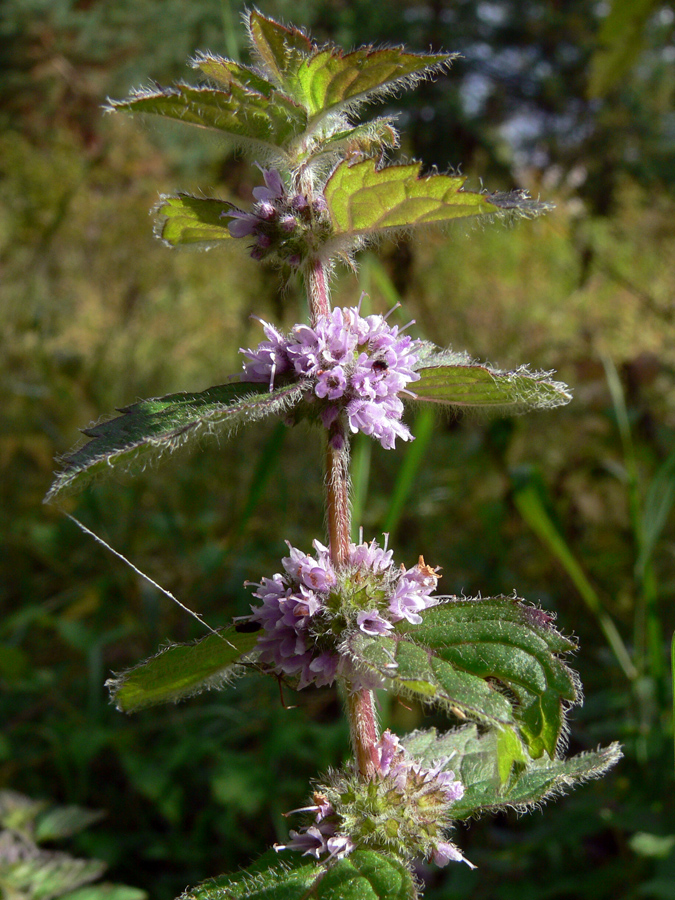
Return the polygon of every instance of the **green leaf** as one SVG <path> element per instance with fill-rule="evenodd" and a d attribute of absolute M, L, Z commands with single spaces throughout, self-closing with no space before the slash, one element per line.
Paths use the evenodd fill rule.
<path fill-rule="evenodd" d="M 106 864 L 97 860 L 75 859 L 64 853 L 39 850 L 32 845 L 27 845 L 17 836 L 10 832 L 4 832 L 2 836 L 2 853 L 0 857 L 0 885 L 3 897 L 22 897 L 26 900 L 50 900 L 72 891 L 84 884 L 96 880 L 106 868 Z"/>
<path fill-rule="evenodd" d="M 376 675 L 384 680 L 384 689 L 425 702 L 433 702 L 462 717 L 469 716 L 485 723 L 498 726 L 510 724 L 514 721 L 513 708 L 507 697 L 492 688 L 484 679 L 458 669 L 441 658 L 431 650 L 414 642 L 406 636 L 386 637 L 371 637 L 357 631 L 347 636 L 344 648 L 350 655 L 357 671 Z"/>
<path fill-rule="evenodd" d="M 437 224 L 464 217 L 517 215 L 526 216 L 537 215 L 551 207 L 540 202 L 531 200 L 522 192 L 517 191 L 507 194 L 474 193 L 462 190 L 467 177 L 436 174 L 420 177 L 420 164 L 395 165 L 377 169 L 376 161 L 368 159 L 354 164 L 344 161 L 337 166 L 327 182 L 324 194 L 333 224 L 334 238 L 348 237 L 355 239 L 385 232 L 398 231 L 414 226 Z"/>
<path fill-rule="evenodd" d="M 217 130 L 245 151 L 269 153 L 270 149 L 276 151 L 305 130 L 307 119 L 306 112 L 289 98 L 276 92 L 267 97 L 232 82 L 226 91 L 203 86 L 192 86 L 181 83 L 171 88 L 155 90 L 134 90 L 125 100 L 109 101 L 108 110 L 152 114 L 177 120 L 184 123 Z"/>
<path fill-rule="evenodd" d="M 191 62 L 193 68 L 201 70 L 204 75 L 228 89 L 233 85 L 248 89 L 269 97 L 274 90 L 274 85 L 261 76 L 255 69 L 208 52 L 198 51 L 195 57 Z"/>
<path fill-rule="evenodd" d="M 446 405 L 472 407 L 505 407 L 517 410 L 537 408 L 551 408 L 568 403 L 573 398 L 566 384 L 551 380 L 551 372 L 532 372 L 525 366 L 512 371 L 503 371 L 484 364 L 479 364 L 460 354 L 441 350 L 426 343 L 417 368 L 420 378 L 411 388 L 419 400 Z"/>
<path fill-rule="evenodd" d="M 93 885 L 88 885 L 78 889 L 63 896 L 60 900 L 145 900 L 148 896 L 147 892 L 138 888 L 125 885 L 104 882 Z"/>
<path fill-rule="evenodd" d="M 240 633 L 231 628 L 208 636 L 192 644 L 174 645 L 164 649 L 157 655 L 110 679 L 105 683 L 111 694 L 111 699 L 120 711 L 131 713 L 159 704 L 178 701 L 210 689 L 219 689 L 230 683 L 237 673 L 237 667 L 251 658 L 257 642 L 257 635 L 253 633 Z"/>
<path fill-rule="evenodd" d="M 196 440 L 205 435 L 229 436 L 238 427 L 271 415 L 281 415 L 300 402 L 305 385 L 301 382 L 270 390 L 266 384 L 247 382 L 232 382 L 197 393 L 177 393 L 154 399 L 143 400 L 121 410 L 122 415 L 84 430 L 90 441 L 63 459 L 65 468 L 56 478 L 46 498 L 47 503 L 67 491 L 78 489 L 97 475 L 129 467 L 137 463 L 144 463 Z"/>
<path fill-rule="evenodd" d="M 408 752 L 426 766 L 444 757 L 450 756 L 447 766 L 465 786 L 464 796 L 453 805 L 451 816 L 455 819 L 465 819 L 483 812 L 511 808 L 523 811 L 550 798 L 555 797 L 588 780 L 600 777 L 622 757 L 621 748 L 617 742 L 605 748 L 583 753 L 568 759 L 531 758 L 522 745 L 518 748 L 514 742 L 520 743 L 516 734 L 508 728 L 501 732 L 493 729 L 481 735 L 476 725 L 471 724 L 438 736 L 435 730 L 415 732 L 401 741 Z M 507 745 L 503 743 L 507 734 Z"/>
<path fill-rule="evenodd" d="M 181 192 L 176 195 L 163 195 L 154 210 L 157 218 L 156 235 L 167 244 L 173 247 L 182 244 L 208 244 L 232 238 L 227 227 L 231 203 L 217 199 L 197 197 Z"/>
<path fill-rule="evenodd" d="M 348 636 L 345 647 L 357 668 L 384 677 L 386 687 L 394 692 L 439 704 L 450 711 L 498 727 L 516 724 L 533 758 L 545 752 L 553 757 L 563 728 L 565 705 L 579 701 L 578 678 L 556 655 L 574 649 L 575 644 L 551 627 L 549 617 L 540 610 L 524 606 L 513 600 L 497 597 L 476 600 L 458 599 L 424 611 L 422 625 L 398 622 L 395 637 L 369 637 L 358 632 Z"/>
<path fill-rule="evenodd" d="M 104 813 L 100 811 L 89 810 L 75 805 L 53 807 L 38 815 L 34 833 L 34 840 L 38 843 L 66 838 L 78 833 L 103 817 Z"/>
<path fill-rule="evenodd" d="M 184 893 L 179 900 L 312 900 L 415 900 L 417 891 L 411 874 L 401 862 L 390 856 L 370 850 L 357 850 L 345 858 L 331 863 L 307 862 L 297 855 L 288 857 L 280 864 L 270 866 L 272 854 L 268 853 L 247 871 L 221 876 Z"/>
<path fill-rule="evenodd" d="M 249 14 L 249 29 L 253 50 L 264 69 L 274 81 L 287 91 L 292 84 L 294 76 L 304 60 L 318 49 L 303 32 L 294 27 L 288 28 L 254 10 Z"/>
<path fill-rule="evenodd" d="M 566 705 L 580 702 L 580 690 L 578 678 L 557 655 L 576 649 L 576 643 L 562 635 L 552 626 L 550 617 L 542 611 L 512 599 L 500 598 L 454 599 L 425 611 L 420 626 L 401 621 L 395 628 L 398 632 L 422 644 L 459 671 L 476 678 L 495 680 L 507 689 L 516 699 L 513 710 L 514 719 L 533 757 L 539 757 L 545 751 L 553 758 L 563 728 Z"/>
<path fill-rule="evenodd" d="M 308 110 L 310 116 L 337 111 L 345 107 L 351 107 L 387 93 L 400 86 L 412 87 L 420 80 L 447 67 L 456 54 L 413 54 L 400 47 L 377 49 L 367 45 L 345 55 L 340 48 L 330 47 L 319 50 L 298 67 L 295 79 L 297 86 L 293 94 Z"/>
<path fill-rule="evenodd" d="M 397 148 L 399 141 L 398 133 L 393 126 L 393 120 L 389 117 L 379 117 L 352 128 L 335 130 L 330 129 L 316 140 L 316 146 L 312 147 L 311 154 L 313 159 L 328 154 L 334 154 L 340 158 L 356 156 L 380 156 L 384 150 Z"/>

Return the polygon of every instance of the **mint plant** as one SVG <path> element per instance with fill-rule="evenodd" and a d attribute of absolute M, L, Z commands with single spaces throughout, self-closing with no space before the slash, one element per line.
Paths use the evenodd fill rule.
<path fill-rule="evenodd" d="M 251 614 L 191 645 L 175 645 L 107 682 L 118 709 L 129 712 L 184 698 L 251 671 L 274 676 L 296 689 L 337 684 L 349 724 L 355 761 L 315 784 L 309 804 L 297 811 L 305 820 L 247 872 L 222 877 L 187 893 L 190 898 L 418 897 L 413 861 L 470 863 L 451 839 L 452 822 L 508 807 L 524 810 L 610 768 L 621 755 L 617 744 L 568 759 L 563 758 L 566 710 L 582 701 L 579 680 L 565 661 L 575 642 L 559 633 L 550 614 L 515 597 L 469 598 L 437 594 L 440 570 L 420 557 L 412 567 L 399 562 L 385 539 L 350 541 L 350 441 L 357 431 L 371 436 L 387 449 L 414 438 L 403 419 L 406 403 L 516 410 L 555 407 L 572 399 L 566 386 L 526 367 L 504 372 L 410 335 L 384 315 L 362 315 L 361 301 L 349 308 L 331 308 L 330 275 L 337 260 L 353 265 L 356 251 L 371 241 L 460 218 L 487 220 L 537 216 L 549 207 L 519 191 L 505 193 L 469 192 L 461 175 L 421 174 L 419 163 L 390 163 L 386 157 L 399 143 L 392 117 L 358 120 L 363 105 L 447 70 L 452 54 L 413 54 L 401 48 L 343 50 L 315 44 L 302 30 L 284 27 L 253 10 L 247 17 L 255 65 L 249 66 L 200 52 L 191 63 L 207 80 L 204 84 L 135 91 L 125 100 L 110 102 L 110 110 L 163 116 L 218 131 L 259 166 L 262 181 L 246 210 L 220 199 L 180 193 L 162 198 L 157 208 L 157 235 L 170 246 L 240 241 L 254 259 L 300 273 L 306 292 L 310 319 L 286 333 L 263 321 L 264 340 L 243 352 L 243 372 L 201 393 L 180 393 L 134 403 L 115 417 L 84 431 L 90 440 L 68 457 L 48 496 L 55 499 L 103 473 L 145 462 L 209 435 L 227 437 L 264 417 L 281 417 L 290 427 L 307 421 L 324 445 L 326 536 L 316 537 L 312 549 L 290 547 L 278 570 L 252 584 Z M 456 722 L 445 734 L 425 729 L 402 738 L 378 728 L 373 691 L 382 690 L 441 708 Z"/>

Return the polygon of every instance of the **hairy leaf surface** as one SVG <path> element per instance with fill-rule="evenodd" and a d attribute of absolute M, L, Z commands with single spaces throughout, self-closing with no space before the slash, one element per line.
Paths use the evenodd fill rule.
<path fill-rule="evenodd" d="M 268 96 L 252 91 L 232 82 L 226 91 L 203 86 L 192 86 L 182 83 L 167 89 L 133 91 L 127 99 L 109 102 L 109 109 L 157 115 L 190 124 L 219 131 L 243 149 L 266 153 L 280 148 L 306 129 L 307 113 L 289 98 L 276 92 Z"/>
<path fill-rule="evenodd" d="M 517 410 L 540 408 L 551 408 L 568 403 L 573 398 L 566 384 L 551 379 L 551 373 L 533 372 L 524 367 L 511 371 L 503 371 L 484 364 L 479 364 L 459 354 L 438 349 L 431 350 L 426 344 L 417 367 L 421 379 L 411 387 L 419 400 L 445 405 L 471 407 L 507 407 Z"/>
<path fill-rule="evenodd" d="M 257 641 L 256 633 L 240 633 L 230 628 L 207 636 L 192 644 L 174 645 L 162 650 L 159 654 L 108 680 L 106 684 L 110 691 L 112 700 L 120 711 L 131 713 L 159 704 L 178 701 L 210 689 L 224 687 L 235 675 L 237 666 L 250 658 Z"/>
<path fill-rule="evenodd" d="M 253 68 L 208 52 L 198 51 L 195 57 L 191 62 L 192 67 L 199 70 L 213 81 L 227 88 L 233 85 L 249 89 L 268 97 L 274 90 L 274 86 Z"/>
<path fill-rule="evenodd" d="M 209 244 L 232 238 L 227 226 L 229 220 L 228 216 L 231 206 L 227 201 L 210 198 L 197 197 L 182 192 L 175 195 L 163 195 L 154 210 L 157 218 L 156 235 L 171 247 L 183 244 Z"/>
<path fill-rule="evenodd" d="M 414 732 L 402 741 L 407 751 L 426 767 L 446 756 L 451 756 L 446 768 L 451 769 L 464 786 L 465 795 L 452 806 L 452 818 L 464 819 L 485 811 L 496 811 L 509 807 L 522 810 L 561 794 L 590 779 L 600 777 L 622 757 L 619 743 L 613 743 L 607 747 L 583 753 L 567 759 L 531 758 L 514 733 L 507 729 L 503 731 L 491 730 L 481 736 L 475 724 L 471 724 L 439 736 L 434 730 Z M 521 747 L 514 749 L 513 742 L 517 742 Z"/>
<path fill-rule="evenodd" d="M 457 218 L 467 217 L 505 215 L 534 216 L 550 208 L 546 205 L 532 200 L 521 192 L 501 194 L 474 193 L 462 190 L 467 177 L 436 174 L 420 177 L 420 164 L 395 165 L 378 168 L 374 160 L 365 160 L 351 165 L 348 160 L 340 163 L 330 177 L 325 188 L 325 196 L 336 237 L 347 236 L 354 238 L 416 226 L 442 223 Z"/>
<path fill-rule="evenodd" d="M 250 382 L 232 382 L 197 393 L 179 393 L 141 401 L 120 410 L 122 415 L 84 430 L 90 441 L 63 459 L 64 469 L 56 478 L 46 499 L 50 501 L 65 492 L 80 488 L 95 476 L 143 463 L 197 440 L 207 434 L 229 436 L 237 427 L 271 415 L 281 415 L 300 402 L 304 387 L 302 382 L 270 390 L 266 384 Z"/>
<path fill-rule="evenodd" d="M 400 900 L 414 900 L 418 894 L 410 873 L 404 865 L 393 857 L 370 850 L 356 850 L 347 857 L 328 865 L 318 862 L 308 862 L 297 854 L 283 854 L 283 862 L 270 851 L 247 871 L 217 877 L 183 894 L 180 900 Z"/>
<path fill-rule="evenodd" d="M 514 709 L 514 718 L 532 756 L 539 757 L 545 751 L 553 758 L 564 724 L 565 706 L 580 701 L 580 691 L 577 677 L 558 656 L 576 648 L 576 643 L 562 635 L 553 627 L 550 617 L 540 610 L 511 599 L 499 598 L 474 599 L 456 599 L 425 611 L 420 626 L 402 622 L 395 627 L 398 632 L 420 642 L 459 670 L 480 678 L 495 680 L 506 687 L 517 699 Z"/>
<path fill-rule="evenodd" d="M 455 55 L 449 54 L 413 54 L 400 47 L 377 49 L 367 46 L 345 54 L 340 49 L 332 47 L 319 50 L 301 64 L 296 74 L 297 98 L 307 108 L 310 116 L 337 111 L 341 108 L 364 102 L 401 85 L 412 87 L 421 79 L 446 67 Z"/>
<path fill-rule="evenodd" d="M 266 72 L 285 90 L 291 92 L 294 82 L 294 77 L 303 61 L 315 51 L 316 47 L 304 33 L 295 27 L 288 28 L 262 15 L 254 9 L 249 16 L 249 31 L 255 53 Z"/>

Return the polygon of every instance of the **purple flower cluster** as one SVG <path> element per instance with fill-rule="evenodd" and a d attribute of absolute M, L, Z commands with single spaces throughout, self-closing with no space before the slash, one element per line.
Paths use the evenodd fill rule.
<path fill-rule="evenodd" d="M 347 561 L 337 571 L 331 562 L 328 549 L 319 542 L 314 540 L 315 555 L 311 556 L 289 545 L 289 555 L 281 560 L 284 573 L 263 578 L 253 595 L 262 602 L 262 606 L 252 606 L 251 620 L 262 625 L 262 633 L 258 640 L 261 662 L 278 674 L 285 674 L 298 679 L 298 690 L 312 684 L 319 686 L 332 684 L 337 674 L 356 685 L 360 678 L 351 671 L 349 660 L 338 652 L 338 636 L 356 628 L 370 636 L 383 635 L 390 631 L 395 623 L 404 619 L 415 624 L 422 622 L 420 611 L 438 603 L 438 598 L 431 596 L 437 585 L 439 575 L 420 558 L 418 564 L 409 569 L 397 568 L 392 561 L 393 552 L 373 541 L 369 543 L 351 544 Z"/>
<path fill-rule="evenodd" d="M 400 744 L 398 737 L 386 730 L 375 748 L 379 769 L 375 782 L 377 797 L 374 802 L 368 785 L 337 777 L 334 783 L 314 793 L 314 804 L 294 812 L 307 812 L 315 814 L 313 823 L 299 831 L 290 830 L 290 841 L 284 845 L 275 845 L 275 850 L 291 849 L 320 858 L 323 854 L 339 858 L 346 856 L 358 846 L 394 845 L 398 834 L 403 856 L 425 855 L 441 867 L 452 861 L 462 861 L 475 868 L 462 854 L 456 846 L 443 838 L 452 804 L 463 797 L 464 787 L 446 767 L 451 757 L 440 758 L 431 768 L 426 768 L 411 758 Z M 405 809 L 406 816 L 399 821 L 397 813 Z M 419 813 L 419 822 L 411 823 L 410 818 L 417 819 Z M 384 831 L 380 835 L 380 825 L 384 825 Z"/>
<path fill-rule="evenodd" d="M 275 169 L 261 169 L 265 185 L 253 188 L 253 195 L 256 201 L 249 212 L 233 206 L 223 215 L 229 218 L 228 229 L 233 238 L 251 237 L 255 238 L 250 255 L 259 260 L 267 259 L 285 263 L 297 268 L 306 254 L 307 244 L 313 233 L 319 236 L 329 227 L 325 221 L 326 206 L 323 198 L 318 198 L 311 203 L 301 194 L 289 195 L 279 172 Z"/>
<path fill-rule="evenodd" d="M 261 342 L 255 350 L 241 350 L 248 360 L 244 365 L 244 379 L 269 382 L 271 390 L 277 377 L 286 375 L 311 381 L 314 396 L 322 402 L 321 419 L 327 429 L 344 410 L 351 432 L 361 431 L 376 438 L 386 450 L 393 448 L 397 437 L 406 441 L 414 439 L 407 426 L 401 422 L 403 404 L 399 395 L 404 392 L 414 397 L 406 386 L 420 378 L 414 367 L 417 362 L 419 342 L 400 332 L 397 326 L 390 326 L 381 315 L 360 316 L 359 308 L 335 308 L 329 316 L 321 317 L 313 328 L 307 325 L 296 325 L 287 337 L 269 324 L 262 322 L 267 340 Z"/>

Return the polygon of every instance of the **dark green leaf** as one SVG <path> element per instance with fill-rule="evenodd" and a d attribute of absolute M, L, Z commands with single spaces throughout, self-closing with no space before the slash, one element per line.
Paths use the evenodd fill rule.
<path fill-rule="evenodd" d="M 228 202 L 210 198 L 200 198 L 182 192 L 176 195 L 163 195 L 155 210 L 157 218 L 156 235 L 171 247 L 183 244 L 208 244 L 232 238 L 227 226 L 229 220 L 228 216 L 231 206 Z"/>
<path fill-rule="evenodd" d="M 513 710 L 514 718 L 532 756 L 537 758 L 545 751 L 553 758 L 563 728 L 566 705 L 578 702 L 580 694 L 578 678 L 557 655 L 575 649 L 575 643 L 562 635 L 554 628 L 548 615 L 540 610 L 506 598 L 456 599 L 425 611 L 420 626 L 402 622 L 395 627 L 398 632 L 422 644 L 444 661 L 463 673 L 477 678 L 494 680 L 506 688 L 516 699 Z"/>
<path fill-rule="evenodd" d="M 551 380 L 551 373 L 529 371 L 525 366 L 513 371 L 502 371 L 488 365 L 478 364 L 467 358 L 449 351 L 443 351 L 426 344 L 417 369 L 421 379 L 410 387 L 420 400 L 446 405 L 473 407 L 508 407 L 516 410 L 536 408 L 551 408 L 568 403 L 573 398 L 565 384 Z"/>
<path fill-rule="evenodd" d="M 252 656 L 257 640 L 256 633 L 240 633 L 231 628 L 214 634 L 210 634 L 195 643 L 171 646 L 133 668 L 110 679 L 105 683 L 110 690 L 111 698 L 119 710 L 130 713 L 163 703 L 178 701 L 210 689 L 218 689 L 228 684 L 236 675 L 238 666 Z"/>
<path fill-rule="evenodd" d="M 305 110 L 283 95 L 276 92 L 268 97 L 240 86 L 233 82 L 226 91 L 207 87 L 182 84 L 167 89 L 133 91 L 127 99 L 109 102 L 109 110 L 151 114 L 178 120 L 184 123 L 217 130 L 226 136 L 238 146 L 247 151 L 268 153 L 282 147 L 305 130 L 307 118 Z"/>
<path fill-rule="evenodd" d="M 470 724 L 438 736 L 435 730 L 415 732 L 402 740 L 406 750 L 424 765 L 430 765 L 442 758 L 450 756 L 447 766 L 464 785 L 465 795 L 453 805 L 451 816 L 456 819 L 463 819 L 488 811 L 495 811 L 509 807 L 523 811 L 527 808 L 563 793 L 577 785 L 602 775 L 622 757 L 620 746 L 616 742 L 605 748 L 580 754 L 568 759 L 531 758 L 513 731 L 492 729 L 481 735 L 475 724 Z"/>
<path fill-rule="evenodd" d="M 402 863 L 392 857 L 371 850 L 357 850 L 344 859 L 331 863 L 307 862 L 296 855 L 284 854 L 284 860 L 271 867 L 271 854 L 266 854 L 260 862 L 246 871 L 229 876 L 221 876 L 185 893 L 179 900 L 312 900 L 414 900 L 417 896 L 416 887 L 409 871 Z"/>
<path fill-rule="evenodd" d="M 420 178 L 420 163 L 377 168 L 375 160 L 365 160 L 351 165 L 348 160 L 340 163 L 330 177 L 325 188 L 325 197 L 331 217 L 335 238 L 348 237 L 355 239 L 372 234 L 405 229 L 413 226 L 443 223 L 456 218 L 513 214 L 524 216 L 536 215 L 551 207 L 529 199 L 522 192 L 494 195 L 464 191 L 465 177 L 436 174 Z"/>
<path fill-rule="evenodd" d="M 122 415 L 89 428 L 83 432 L 92 440 L 63 459 L 65 468 L 57 477 L 46 499 L 50 501 L 63 493 L 83 486 L 94 476 L 148 461 L 199 439 L 205 435 L 229 436 L 237 427 L 271 415 L 281 415 L 300 402 L 304 387 L 303 382 L 270 390 L 264 383 L 232 382 L 197 393 L 178 393 L 138 402 L 121 410 Z"/>

